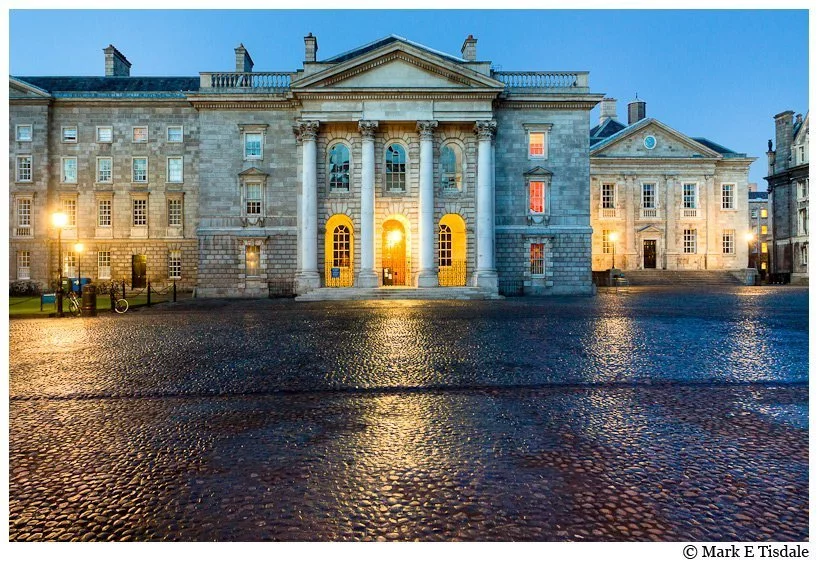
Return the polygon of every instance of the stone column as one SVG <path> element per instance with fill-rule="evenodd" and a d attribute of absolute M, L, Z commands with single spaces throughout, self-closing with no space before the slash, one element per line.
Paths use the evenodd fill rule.
<path fill-rule="evenodd" d="M 679 250 L 676 243 L 676 228 L 678 221 L 680 210 L 676 205 L 675 181 L 675 177 L 669 175 L 665 177 L 666 219 L 665 240 L 665 268 L 669 270 L 675 270 L 678 265 L 678 256 Z"/>
<path fill-rule="evenodd" d="M 624 250 L 623 270 L 632 270 L 641 268 L 637 261 L 638 255 L 635 243 L 635 216 L 641 209 L 641 190 L 639 193 L 639 203 L 636 207 L 634 201 L 636 199 L 637 189 L 636 177 L 631 176 L 624 178 L 625 186 L 625 217 Z"/>
<path fill-rule="evenodd" d="M 419 234 L 420 238 L 419 253 L 420 269 L 417 278 L 417 287 L 438 287 L 437 269 L 434 251 L 435 230 L 434 213 L 434 182 L 433 151 L 433 132 L 438 125 L 438 121 L 419 121 L 416 126 L 420 134 L 419 211 Z"/>
<path fill-rule="evenodd" d="M 301 268 L 296 274 L 296 294 L 303 294 L 320 286 L 320 278 L 317 267 L 317 156 L 316 141 L 319 125 L 319 121 L 298 121 L 296 128 L 296 135 L 300 138 L 302 145 L 302 193 L 300 213 L 301 217 L 301 226 L 299 246 L 300 250 Z"/>
<path fill-rule="evenodd" d="M 375 228 L 375 191 L 374 187 L 375 173 L 374 134 L 378 126 L 378 121 L 358 121 L 358 128 L 362 136 L 361 151 L 361 162 L 362 166 L 361 179 L 361 214 L 360 237 L 360 267 L 357 277 L 357 287 L 373 288 L 378 286 L 379 282 L 378 276 L 374 266 L 375 248 L 374 232 Z"/>
<path fill-rule="evenodd" d="M 716 193 L 714 179 L 712 175 L 705 175 L 705 187 L 706 198 L 704 211 L 706 215 L 705 220 L 705 235 L 706 239 L 704 269 L 711 269 L 717 266 L 715 249 L 717 218 L 717 211 L 720 206 L 720 194 Z"/>
<path fill-rule="evenodd" d="M 496 128 L 496 120 L 476 122 L 475 130 L 478 138 L 477 204 L 477 266 L 475 276 L 475 285 L 496 292 L 498 288 L 498 276 L 495 268 L 494 257 L 494 191 L 491 154 L 492 138 Z"/>

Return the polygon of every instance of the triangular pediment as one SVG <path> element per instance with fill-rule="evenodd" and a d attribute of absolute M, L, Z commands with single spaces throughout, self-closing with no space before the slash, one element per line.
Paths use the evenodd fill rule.
<path fill-rule="evenodd" d="M 239 173 L 239 176 L 270 176 L 262 170 L 255 167 L 251 167 L 246 169 Z"/>
<path fill-rule="evenodd" d="M 646 159 L 701 158 L 715 159 L 723 157 L 719 153 L 654 119 L 650 118 L 641 120 L 591 147 L 590 157 L 601 157 L 642 158 Z M 656 141 L 651 148 L 648 137 Z"/>
<path fill-rule="evenodd" d="M 523 176 L 553 176 L 553 172 L 541 166 L 537 166 L 525 172 Z"/>
<path fill-rule="evenodd" d="M 51 98 L 50 93 L 40 88 L 20 80 L 13 77 L 9 77 L 9 98 L 19 98 L 46 99 Z"/>
<path fill-rule="evenodd" d="M 661 229 L 654 224 L 650 224 L 637 229 L 637 233 L 663 233 L 662 229 Z"/>

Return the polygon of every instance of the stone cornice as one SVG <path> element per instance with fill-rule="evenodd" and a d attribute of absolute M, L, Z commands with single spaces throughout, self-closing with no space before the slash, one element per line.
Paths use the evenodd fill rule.
<path fill-rule="evenodd" d="M 184 98 L 95 98 L 69 98 L 63 99 L 57 98 L 52 101 L 55 107 L 121 107 L 191 107 L 190 103 Z"/>
<path fill-rule="evenodd" d="M 190 100 L 190 104 L 196 109 L 236 110 L 247 109 L 266 109 L 290 110 L 299 107 L 298 101 L 288 100 L 280 100 L 276 101 L 262 100 L 208 100 L 198 99 L 196 100 Z"/>
<path fill-rule="evenodd" d="M 9 98 L 9 106 L 30 106 L 34 105 L 39 106 L 47 106 L 52 104 L 52 99 L 48 98 L 30 98 Z"/>
<path fill-rule="evenodd" d="M 414 100 L 420 99 L 425 100 L 491 100 L 497 97 L 497 92 L 489 90 L 463 89 L 426 90 L 422 89 L 397 89 L 373 89 L 369 90 L 359 89 L 339 90 L 341 89 L 301 91 L 294 94 L 300 100 Z"/>
<path fill-rule="evenodd" d="M 494 104 L 499 108 L 526 109 L 568 109 L 585 110 L 589 111 L 597 105 L 597 101 L 579 101 L 575 100 L 559 101 L 554 100 L 548 101 L 542 100 L 538 101 L 532 100 L 506 100 L 500 99 Z"/>

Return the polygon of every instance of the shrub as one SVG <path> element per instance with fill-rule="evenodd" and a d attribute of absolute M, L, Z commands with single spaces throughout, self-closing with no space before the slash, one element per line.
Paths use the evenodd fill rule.
<path fill-rule="evenodd" d="M 42 293 L 42 288 L 39 282 L 31 281 L 17 281 L 10 283 L 10 296 L 14 297 L 25 296 L 38 296 Z"/>

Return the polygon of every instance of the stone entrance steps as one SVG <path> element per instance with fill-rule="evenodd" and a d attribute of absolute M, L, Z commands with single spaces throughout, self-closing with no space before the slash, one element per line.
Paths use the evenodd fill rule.
<path fill-rule="evenodd" d="M 737 286 L 742 284 L 730 271 L 675 271 L 646 269 L 634 271 L 623 271 L 623 275 L 627 278 L 630 286 Z"/>
<path fill-rule="evenodd" d="M 351 287 L 347 288 L 320 288 L 296 297 L 295 301 L 372 300 L 484 300 L 503 299 L 500 295 L 480 288 L 472 287 L 444 287 L 430 288 L 396 287 L 362 288 Z"/>

